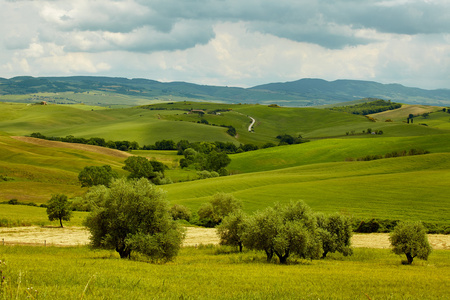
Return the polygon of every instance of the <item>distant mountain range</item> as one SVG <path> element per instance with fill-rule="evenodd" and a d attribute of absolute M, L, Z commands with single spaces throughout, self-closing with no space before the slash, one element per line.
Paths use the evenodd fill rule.
<path fill-rule="evenodd" d="M 131 79 L 111 77 L 78 76 L 72 77 L 33 77 L 23 76 L 9 79 L 0 78 L 0 95 L 27 94 L 33 94 L 45 92 L 52 92 L 56 93 L 69 92 L 102 91 L 136 96 L 154 99 L 159 97 L 208 101 L 218 101 L 228 103 L 254 103 L 267 104 L 274 103 L 284 106 L 312 106 L 344 102 L 367 98 L 379 98 L 396 102 L 412 104 L 421 104 L 445 106 L 450 106 L 450 89 L 427 90 L 418 88 L 408 87 L 398 84 L 383 84 L 371 81 L 345 80 L 328 81 L 320 79 L 303 79 L 295 81 L 282 83 L 271 83 L 248 88 L 200 85 L 184 82 L 161 82 L 145 79 Z"/>

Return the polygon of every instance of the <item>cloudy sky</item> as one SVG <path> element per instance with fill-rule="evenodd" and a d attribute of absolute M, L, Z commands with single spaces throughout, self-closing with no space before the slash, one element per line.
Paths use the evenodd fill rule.
<path fill-rule="evenodd" d="M 290 81 L 305 78 L 373 80 L 384 83 L 397 83 L 431 89 L 438 88 L 450 88 L 450 0 L 207 0 L 28 0 L 0 0 L 0 77 L 8 78 L 21 75 L 42 76 L 99 75 L 133 78 L 145 78 L 163 81 L 185 81 L 202 84 L 237 86 L 247 87 L 265 83 Z"/>

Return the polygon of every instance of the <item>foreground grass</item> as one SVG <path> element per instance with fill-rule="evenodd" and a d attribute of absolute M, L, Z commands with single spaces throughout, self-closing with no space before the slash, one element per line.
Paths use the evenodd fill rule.
<path fill-rule="evenodd" d="M 445 299 L 450 292 L 450 251 L 434 251 L 428 262 L 417 261 L 411 266 L 400 265 L 400 258 L 389 251 L 363 248 L 355 250 L 355 255 L 347 258 L 337 255 L 318 261 L 299 260 L 286 267 L 266 262 L 262 253 L 251 252 L 222 254 L 214 247 L 204 247 L 200 249 L 184 248 L 174 262 L 163 264 L 151 264 L 144 261 L 121 260 L 115 253 L 108 251 L 91 251 L 84 247 L 70 248 L 11 246 L 2 246 L 0 250 L 0 259 L 6 260 L 7 265 L 4 272 L 6 279 L 6 298 L 23 298 L 30 297 L 41 299 L 145 299 L 294 299 L 387 299 Z"/>

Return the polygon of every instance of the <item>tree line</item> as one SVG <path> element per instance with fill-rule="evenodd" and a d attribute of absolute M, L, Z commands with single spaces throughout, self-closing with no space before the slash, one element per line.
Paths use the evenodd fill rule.
<path fill-rule="evenodd" d="M 390 100 L 386 100 L 374 98 L 366 98 L 363 100 L 368 100 L 369 102 L 354 105 L 346 106 L 341 106 L 329 108 L 330 110 L 350 113 L 360 115 L 365 115 L 377 113 L 389 110 L 399 109 L 402 105 L 398 103 L 392 102 Z"/>
<path fill-rule="evenodd" d="M 221 245 L 227 245 L 237 247 L 241 253 L 245 249 L 265 252 L 267 262 L 272 262 L 275 256 L 280 264 L 287 264 L 292 256 L 305 259 L 323 259 L 330 253 L 340 253 L 345 256 L 352 255 L 351 241 L 352 231 L 350 217 L 338 214 L 327 215 L 316 213 L 303 201 L 280 203 L 249 215 L 243 212 L 242 203 L 230 194 L 220 193 L 214 195 L 210 201 L 203 204 L 198 211 L 198 216 L 216 226 Z M 184 219 L 182 206 L 169 208 L 169 203 L 165 197 L 165 193 L 145 178 L 121 178 L 112 180 L 108 186 L 98 185 L 90 187 L 84 198 L 92 208 L 84 223 L 90 232 L 90 247 L 108 249 L 117 251 L 121 258 L 131 258 L 133 252 L 149 258 L 152 262 L 164 262 L 172 260 L 177 256 L 185 236 L 184 230 L 176 219 Z M 399 222 L 389 237 L 394 254 L 406 255 L 407 260 L 401 263 L 411 264 L 414 258 L 427 259 L 432 250 L 427 238 L 424 226 L 419 222 Z M 62 221 L 71 219 L 70 202 L 64 194 L 52 195 L 46 207 L 49 220 L 59 220 L 62 228 Z"/>
<path fill-rule="evenodd" d="M 125 140 L 121 141 L 113 141 L 98 137 L 87 138 L 77 137 L 70 135 L 63 137 L 46 136 L 38 132 L 30 134 L 30 137 L 54 141 L 84 144 L 110 148 L 123 151 L 140 150 L 177 150 L 177 155 L 184 155 L 184 151 L 189 148 L 191 148 L 198 152 L 204 153 L 209 151 L 208 149 L 212 148 L 217 152 L 223 152 L 227 154 L 232 154 L 245 152 L 277 146 L 278 145 L 269 141 L 260 147 L 257 145 L 249 143 L 236 145 L 234 142 L 223 142 L 219 141 L 211 142 L 190 142 L 187 140 L 181 140 L 176 143 L 172 140 L 163 140 L 157 141 L 153 144 L 140 146 L 136 141 L 129 141 Z M 302 138 L 300 134 L 297 138 L 287 134 L 281 134 L 276 137 L 279 141 L 278 146 L 303 143 L 309 141 L 309 140 Z"/>
<path fill-rule="evenodd" d="M 408 151 L 406 150 L 389 152 L 384 155 L 368 155 L 361 157 L 355 158 L 351 158 L 351 157 L 344 159 L 347 161 L 367 161 L 390 158 L 397 157 L 407 156 L 422 155 L 431 153 L 428 150 L 416 149 L 413 148 Z"/>

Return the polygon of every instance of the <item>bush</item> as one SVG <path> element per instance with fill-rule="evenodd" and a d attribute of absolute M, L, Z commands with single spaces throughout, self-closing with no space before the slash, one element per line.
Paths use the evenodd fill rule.
<path fill-rule="evenodd" d="M 198 211 L 198 214 L 200 222 L 208 227 L 212 227 L 222 222 L 223 218 L 235 211 L 239 210 L 243 207 L 240 201 L 239 201 L 230 194 L 222 193 L 216 193 L 213 197 L 209 202 L 203 204 Z"/>
<path fill-rule="evenodd" d="M 189 222 L 192 214 L 190 210 L 186 206 L 178 204 L 174 204 L 169 210 L 173 220 L 185 220 Z"/>

